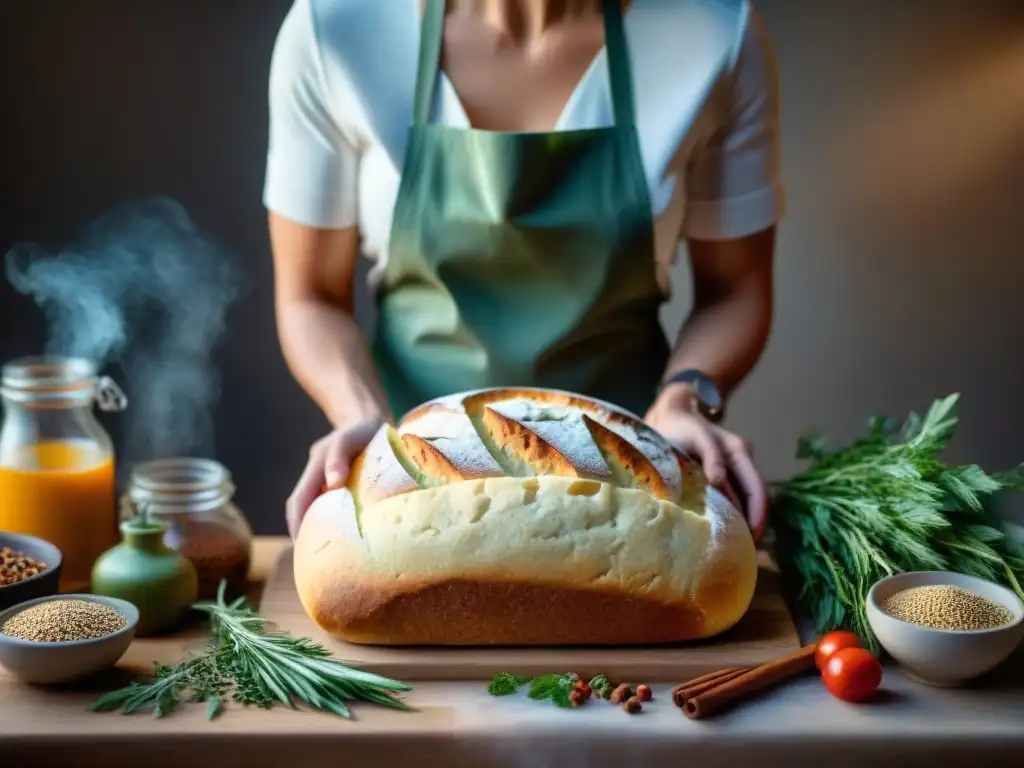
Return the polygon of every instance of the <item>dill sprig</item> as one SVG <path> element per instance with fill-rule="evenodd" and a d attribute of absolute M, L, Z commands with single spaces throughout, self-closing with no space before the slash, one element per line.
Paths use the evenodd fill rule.
<path fill-rule="evenodd" d="M 879 578 L 895 573 L 920 570 L 954 571 L 1002 582 L 1024 598 L 1024 554 L 1016 543 L 1006 537 L 996 506 L 1000 493 L 1024 490 L 1022 469 L 990 475 L 977 465 L 947 465 L 939 458 L 957 429 L 957 394 L 935 401 L 923 417 L 913 413 L 902 423 L 879 417 L 870 420 L 867 434 L 844 447 L 835 447 L 821 435 L 806 435 L 799 440 L 797 457 L 811 462 L 806 470 L 775 488 L 772 517 L 777 536 L 777 555 L 786 580 L 796 588 L 799 605 L 811 614 L 819 633 L 841 628 L 855 631 L 876 652 L 879 647 L 866 618 L 865 602 L 868 591 Z"/>
<path fill-rule="evenodd" d="M 359 700 L 399 709 L 409 709 L 396 695 L 412 689 L 409 685 L 345 666 L 321 646 L 306 638 L 295 638 L 287 634 L 266 631 L 267 620 L 259 616 L 242 597 L 228 604 L 225 600 L 226 583 L 222 581 L 216 601 L 198 603 L 193 607 L 210 615 L 212 639 L 206 652 L 187 659 L 174 668 L 156 663 L 153 680 L 132 683 L 124 688 L 107 693 L 89 707 L 94 711 L 120 710 L 125 714 L 150 708 L 156 717 L 163 717 L 185 702 L 206 702 L 207 718 L 212 719 L 222 712 L 227 699 L 268 709 L 278 702 L 294 709 L 297 702 L 347 718 L 353 715 L 345 703 Z"/>

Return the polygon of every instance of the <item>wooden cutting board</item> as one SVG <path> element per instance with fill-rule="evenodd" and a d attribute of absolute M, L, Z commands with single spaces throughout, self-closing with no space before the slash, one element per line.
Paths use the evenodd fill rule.
<path fill-rule="evenodd" d="M 750 610 L 735 628 L 713 640 L 690 644 L 640 647 L 397 647 L 352 645 L 330 637 L 307 616 L 298 598 L 292 571 L 292 547 L 282 551 L 266 583 L 259 612 L 283 631 L 322 643 L 340 659 L 379 674 L 404 681 L 450 680 L 485 680 L 500 670 L 522 676 L 571 671 L 584 675 L 603 673 L 614 679 L 641 682 L 679 682 L 729 666 L 753 666 L 793 653 L 800 647 L 800 639 L 781 593 L 778 573 L 767 554 L 761 553 L 758 585 Z"/>

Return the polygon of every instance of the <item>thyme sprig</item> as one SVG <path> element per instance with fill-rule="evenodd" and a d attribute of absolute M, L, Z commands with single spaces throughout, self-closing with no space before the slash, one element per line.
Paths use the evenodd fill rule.
<path fill-rule="evenodd" d="M 409 685 L 346 666 L 332 657 L 329 651 L 310 640 L 267 630 L 267 620 L 260 616 L 241 598 L 229 603 L 224 600 L 226 583 L 222 581 L 216 601 L 198 603 L 193 607 L 210 615 L 212 639 L 205 653 L 186 659 L 175 668 L 156 663 L 153 680 L 132 683 L 125 687 L 105 694 L 89 707 L 94 711 L 121 710 L 124 715 L 150 708 L 156 717 L 165 716 L 185 702 L 206 702 L 207 718 L 213 719 L 221 713 L 228 698 L 244 704 L 270 709 L 277 702 L 294 709 L 297 702 L 347 718 L 353 716 L 346 703 L 359 700 L 399 709 L 409 708 L 396 694 L 412 689 Z"/>
<path fill-rule="evenodd" d="M 797 590 L 799 604 L 812 615 L 819 633 L 841 628 L 855 631 L 877 652 L 878 646 L 866 618 L 865 599 L 872 585 L 885 575 L 914 570 L 953 570 L 1005 583 L 1024 599 L 1024 552 L 1006 536 L 995 505 L 1001 493 L 1024 490 L 1022 469 L 991 475 L 977 465 L 947 465 L 939 458 L 956 431 L 958 394 L 935 401 L 922 418 L 913 412 L 902 424 L 879 416 L 870 420 L 867 434 L 844 447 L 836 447 L 821 435 L 806 435 L 799 441 L 797 457 L 811 461 L 808 469 L 774 488 L 773 522 L 778 538 L 777 556 L 784 573 Z"/>

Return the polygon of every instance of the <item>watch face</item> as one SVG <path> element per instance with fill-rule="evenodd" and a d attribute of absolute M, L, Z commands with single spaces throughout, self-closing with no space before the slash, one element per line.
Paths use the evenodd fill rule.
<path fill-rule="evenodd" d="M 696 376 L 692 382 L 695 392 L 702 403 L 711 411 L 717 411 L 721 406 L 721 398 L 716 386 L 707 376 Z"/>
<path fill-rule="evenodd" d="M 689 385 L 693 392 L 705 417 L 715 420 L 721 415 L 723 408 L 723 402 L 717 386 L 712 378 L 696 370 L 687 370 L 675 374 L 665 383 L 684 383 Z"/>

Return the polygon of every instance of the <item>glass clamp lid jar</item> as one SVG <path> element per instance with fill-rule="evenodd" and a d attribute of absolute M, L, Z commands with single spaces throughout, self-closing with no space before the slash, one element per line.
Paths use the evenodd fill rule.
<path fill-rule="evenodd" d="M 181 553 L 191 561 L 197 573 L 199 599 L 215 599 L 221 581 L 226 580 L 228 594 L 237 595 L 245 590 L 251 559 L 253 534 L 242 512 L 233 502 L 234 487 L 229 471 L 217 461 L 198 458 L 172 458 L 143 463 L 134 467 L 121 503 L 121 521 L 131 520 L 143 506 L 152 518 L 161 521 L 167 528 L 164 538 L 165 544 Z"/>
<path fill-rule="evenodd" d="M 94 414 L 95 406 L 104 411 L 123 411 L 128 399 L 111 379 L 98 375 L 97 364 L 85 359 L 57 357 L 30 357 L 15 360 L 3 366 L 0 388 L 4 416 L 0 430 L 0 530 L 37 536 L 60 548 L 63 558 L 60 589 L 65 592 L 85 592 L 89 587 L 91 570 L 96 559 L 118 541 L 114 451 L 112 441 Z"/>

